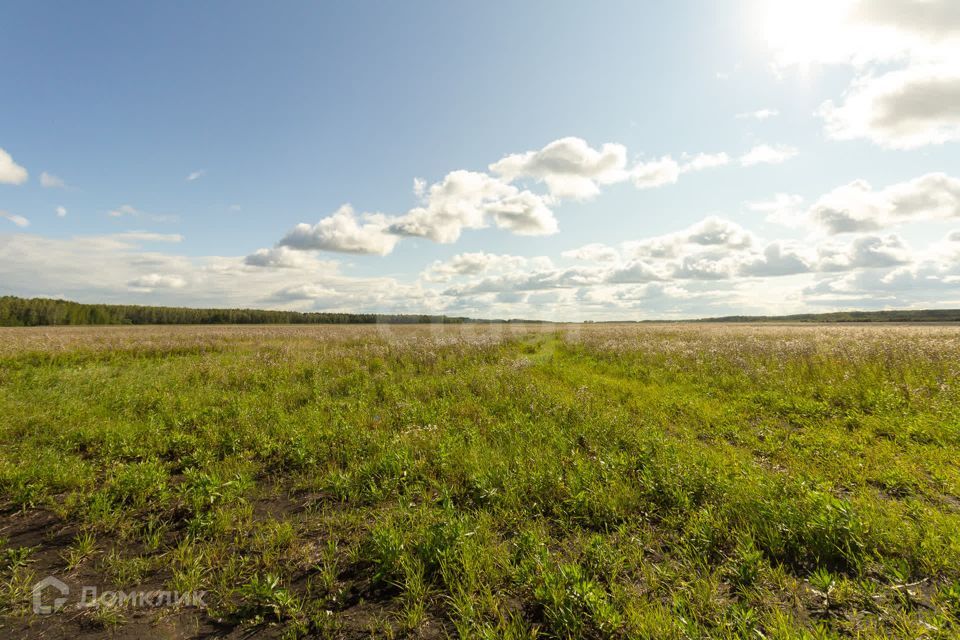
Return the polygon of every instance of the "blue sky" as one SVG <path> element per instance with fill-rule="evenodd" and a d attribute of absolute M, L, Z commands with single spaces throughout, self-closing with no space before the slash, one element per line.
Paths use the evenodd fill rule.
<path fill-rule="evenodd" d="M 724 2 L 254 3 L 18 3 L 7 8 L 0 29 L 0 59 L 6 60 L 0 117 L 0 294 L 51 296 L 96 302 L 443 313 L 559 319 L 629 319 L 842 309 L 960 306 L 960 166 L 960 11 L 948 0 L 843 0 L 806 3 L 743 1 Z"/>

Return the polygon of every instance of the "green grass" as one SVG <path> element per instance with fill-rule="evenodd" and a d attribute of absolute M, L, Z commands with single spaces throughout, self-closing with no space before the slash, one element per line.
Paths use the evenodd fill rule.
<path fill-rule="evenodd" d="M 0 334 L 0 492 L 10 514 L 49 511 L 77 532 L 58 553 L 59 572 L 92 571 L 105 583 L 132 589 L 141 583 L 207 590 L 208 619 L 285 634 L 337 637 L 361 630 L 388 637 L 580 638 L 710 638 L 957 637 L 960 628 L 960 330 L 951 327 L 585 326 L 552 327 L 232 328 L 8 330 Z M 24 615 L 25 579 L 44 543 L 23 551 L 0 539 L 0 606 L 9 620 Z"/>

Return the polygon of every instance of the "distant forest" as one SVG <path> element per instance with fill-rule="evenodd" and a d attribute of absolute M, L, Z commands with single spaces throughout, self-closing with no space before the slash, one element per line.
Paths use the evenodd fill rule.
<path fill-rule="evenodd" d="M 484 320 L 436 315 L 376 314 L 283 311 L 251 309 L 205 309 L 132 305 L 86 304 L 56 299 L 0 296 L 0 326 L 93 325 L 224 324 L 410 324 L 496 322 L 543 322 L 524 320 Z M 781 322 L 839 323 L 850 322 L 960 322 L 960 309 L 931 310 L 854 311 L 776 316 L 727 316 L 684 321 L 679 322 L 737 322 L 748 323 Z"/>
<path fill-rule="evenodd" d="M 850 311 L 808 314 L 800 314 L 777 316 L 730 316 L 699 319 L 695 322 L 740 322 L 747 323 L 770 322 L 825 322 L 832 323 L 855 322 L 960 322 L 960 309 L 938 309 L 936 310 L 897 310 L 875 311 Z"/>
<path fill-rule="evenodd" d="M 0 299 L 0 326 L 89 325 L 205 324 L 370 324 L 379 323 L 398 324 L 455 323 L 471 322 L 468 318 L 424 315 L 400 315 L 280 311 L 249 309 L 205 309 L 132 305 L 87 304 L 55 299 L 37 298 L 28 299 L 3 295 Z"/>

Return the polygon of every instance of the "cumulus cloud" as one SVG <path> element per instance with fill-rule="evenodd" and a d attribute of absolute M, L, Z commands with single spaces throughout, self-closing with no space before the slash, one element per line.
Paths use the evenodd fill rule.
<path fill-rule="evenodd" d="M 388 231 L 399 235 L 425 237 L 439 243 L 451 243 L 457 240 L 464 229 L 478 229 L 487 226 L 488 218 L 492 218 L 496 225 L 522 235 L 542 235 L 557 232 L 558 226 L 553 214 L 542 197 L 481 172 L 459 170 L 450 173 L 442 180 L 426 189 L 423 197 L 424 203 L 391 222 Z"/>
<path fill-rule="evenodd" d="M 678 181 L 680 173 L 680 165 L 668 155 L 659 159 L 637 164 L 630 172 L 630 178 L 636 188 L 640 189 L 653 188 L 675 183 Z"/>
<path fill-rule="evenodd" d="M 497 227 L 506 229 L 518 235 L 549 235 L 557 232 L 559 228 L 558 223 L 552 212 L 547 206 L 543 198 L 528 191 L 523 191 L 514 195 L 492 202 L 487 206 L 487 210 Z"/>
<path fill-rule="evenodd" d="M 564 252 L 562 257 L 584 263 L 575 267 L 558 267 L 545 260 L 536 264 L 525 261 L 501 260 L 500 274 L 490 277 L 488 266 L 493 258 L 488 255 L 476 255 L 445 266 L 447 275 L 455 272 L 458 277 L 481 275 L 485 277 L 451 287 L 445 295 L 475 295 L 506 292 L 552 290 L 613 285 L 621 286 L 680 280 L 707 280 L 728 279 L 737 275 L 742 264 L 756 257 L 752 248 L 755 242 L 752 234 L 733 222 L 716 217 L 709 217 L 680 231 L 660 236 L 621 243 L 619 248 L 597 243 Z M 772 265 L 776 255 L 768 253 L 770 271 L 786 272 L 786 250 L 780 264 Z M 753 270 L 759 274 L 762 266 L 758 263 Z"/>
<path fill-rule="evenodd" d="M 960 234 L 953 232 L 915 256 L 908 262 L 904 252 L 904 243 L 898 238 L 864 240 L 859 253 L 864 255 L 871 268 L 835 270 L 843 273 L 827 272 L 814 283 L 805 287 L 802 293 L 804 301 L 810 304 L 831 304 L 842 301 L 848 306 L 867 308 L 885 305 L 890 307 L 923 306 L 937 306 L 960 303 Z"/>
<path fill-rule="evenodd" d="M 731 278 L 737 271 L 739 264 L 734 256 L 702 253 L 683 257 L 680 261 L 672 265 L 670 275 L 671 279 L 704 280 L 717 280 Z"/>
<path fill-rule="evenodd" d="M 809 284 L 815 280 L 834 282 L 878 282 L 887 288 L 909 284 L 922 291 L 928 279 L 936 291 L 949 291 L 949 282 L 960 295 L 960 232 L 948 234 L 939 244 L 918 255 L 897 235 L 863 234 L 842 242 L 829 238 L 820 242 L 779 240 L 761 243 L 753 234 L 733 222 L 714 216 L 667 235 L 624 242 L 616 247 L 595 244 L 564 252 L 562 257 L 582 263 L 575 267 L 526 263 L 523 258 L 490 254 L 463 254 L 433 267 L 438 276 L 434 282 L 453 282 L 442 291 L 445 307 L 476 315 L 507 314 L 523 317 L 540 314 L 573 313 L 585 317 L 623 317 L 624 311 L 666 317 L 673 315 L 698 316 L 801 311 L 809 304 L 825 304 L 842 299 L 835 291 L 813 291 Z M 935 263 L 918 256 L 937 256 Z"/>
<path fill-rule="evenodd" d="M 960 66 L 914 66 L 876 76 L 870 75 L 857 78 L 838 106 L 831 100 L 826 101 L 819 110 L 829 136 L 839 140 L 865 138 L 883 147 L 898 149 L 905 149 L 960 140 Z"/>
<path fill-rule="evenodd" d="M 485 272 L 494 264 L 506 264 L 513 267 L 518 267 L 524 263 L 524 259 L 517 256 L 501 255 L 479 252 L 457 254 L 447 262 L 435 261 L 427 271 L 429 278 L 438 281 L 446 280 L 455 275 L 475 275 Z"/>
<path fill-rule="evenodd" d="M 680 231 L 635 241 L 623 242 L 624 253 L 630 257 L 663 259 L 687 256 L 707 250 L 714 251 L 743 250 L 753 245 L 754 239 L 752 234 L 736 223 L 716 216 L 710 216 Z"/>
<path fill-rule="evenodd" d="M 681 174 L 727 165 L 733 160 L 724 152 L 683 155 L 680 162 L 667 155 L 658 159 L 637 161 L 631 168 L 627 166 L 626 147 L 611 142 L 594 149 L 582 138 L 568 137 L 553 141 L 539 150 L 507 155 L 488 166 L 490 173 L 462 169 L 449 172 L 439 181 L 431 184 L 419 177 L 413 179 L 413 192 L 420 204 L 399 215 L 364 214 L 362 226 L 351 209 L 343 210 L 315 225 L 300 224 L 277 244 L 297 250 L 324 250 L 385 255 L 391 252 L 400 237 L 420 237 L 444 244 L 456 242 L 464 231 L 494 226 L 517 235 L 550 235 L 560 230 L 552 208 L 566 199 L 584 200 L 598 194 L 602 186 L 630 180 L 639 190 L 676 183 Z M 746 163 L 782 161 L 776 155 L 795 153 L 791 148 L 767 148 L 752 151 Z M 136 210 L 126 205 L 111 214 L 124 215 Z M 546 187 L 546 194 L 533 190 L 541 184 Z M 255 262 L 268 259 L 255 255 L 250 259 Z"/>
<path fill-rule="evenodd" d="M 801 249 L 792 243 L 780 241 L 768 243 L 761 255 L 744 261 L 738 268 L 741 275 L 761 277 L 782 276 L 811 272 L 812 265 Z"/>
<path fill-rule="evenodd" d="M 298 250 L 320 250 L 360 254 L 385 255 L 392 251 L 398 240 L 396 236 L 387 232 L 387 218 L 381 214 L 364 214 L 358 217 L 350 205 L 346 204 L 342 206 L 333 214 L 313 225 L 302 223 L 297 225 L 280 240 L 278 246 Z"/>
<path fill-rule="evenodd" d="M 10 221 L 15 225 L 19 227 L 27 227 L 30 223 L 28 219 L 22 216 L 9 213 L 5 211 L 0 211 L 0 217 Z"/>
<path fill-rule="evenodd" d="M 337 262 L 321 262 L 312 254 L 282 245 L 243 257 L 184 256 L 144 249 L 151 243 L 177 243 L 180 236 L 139 231 L 56 240 L 23 234 L 0 235 L 0 281 L 16 283 L 19 295 L 56 295 L 110 301 L 206 306 L 249 306 L 323 310 L 437 312 L 478 317 L 623 317 L 627 311 L 641 317 L 696 316 L 786 310 L 789 304 L 802 306 L 807 298 L 824 302 L 863 295 L 856 287 L 882 287 L 889 291 L 947 291 L 960 286 L 960 232 L 945 233 L 937 244 L 915 254 L 898 235 L 860 234 L 841 242 L 831 237 L 819 241 L 761 240 L 733 221 L 713 216 L 672 233 L 610 245 L 595 243 L 564 252 L 561 259 L 577 261 L 572 266 L 546 258 L 469 251 L 433 263 L 412 283 L 389 278 L 352 278 L 338 274 Z M 809 286 L 816 280 L 832 283 L 815 291 Z M 850 292 L 839 292 L 849 283 Z"/>
<path fill-rule="evenodd" d="M 41 173 L 40 180 L 41 186 L 45 188 L 65 188 L 66 186 L 65 182 L 60 178 L 45 171 Z"/>
<path fill-rule="evenodd" d="M 642 283 L 658 281 L 665 279 L 654 266 L 643 260 L 632 260 L 622 265 L 618 265 L 605 274 L 603 281 L 609 283 Z"/>
<path fill-rule="evenodd" d="M 28 173 L 26 169 L 16 163 L 8 152 L 0 147 L 0 184 L 10 184 L 17 185 L 22 184 L 28 180 Z"/>
<path fill-rule="evenodd" d="M 575 287 L 601 283 L 607 272 L 601 269 L 584 267 L 550 268 L 531 271 L 517 271 L 497 276 L 487 277 L 451 287 L 442 292 L 446 296 L 460 296 L 509 291 L 536 291 Z"/>
<path fill-rule="evenodd" d="M 569 198 L 583 200 L 597 196 L 601 186 L 631 180 L 637 188 L 645 189 L 676 183 L 681 173 L 726 165 L 731 161 L 727 153 L 701 153 L 685 158 L 682 165 L 669 156 L 637 162 L 632 168 L 627 168 L 627 150 L 622 144 L 607 143 L 594 150 L 585 140 L 575 137 L 568 137 L 549 143 L 542 150 L 510 155 L 489 166 L 490 170 L 510 182 L 520 178 L 532 178 L 546 183 L 550 196 L 557 199 Z"/>
<path fill-rule="evenodd" d="M 779 145 L 773 146 L 766 144 L 762 144 L 754 147 L 744 154 L 740 156 L 739 161 L 742 166 L 751 166 L 759 164 L 780 164 L 794 157 L 799 153 L 796 148 L 786 145 Z"/>
<path fill-rule="evenodd" d="M 895 266 L 907 264 L 911 261 L 910 250 L 899 236 L 892 234 L 884 237 L 871 235 L 860 236 L 856 238 L 846 245 L 840 246 L 827 244 L 818 248 L 819 259 L 817 268 L 821 271 L 846 271 L 858 268 L 878 268 Z"/>
<path fill-rule="evenodd" d="M 866 180 L 857 180 L 837 188 L 819 198 L 808 212 L 810 220 L 832 234 L 872 231 L 910 221 L 960 218 L 960 180 L 941 173 L 931 173 L 908 181 L 891 185 L 876 191 Z"/>
<path fill-rule="evenodd" d="M 594 150 L 585 140 L 575 137 L 567 137 L 551 142 L 540 150 L 509 155 L 488 166 L 491 172 L 500 176 L 508 183 L 520 178 L 532 178 L 545 183 L 551 195 L 558 198 L 586 199 L 599 194 L 599 185 L 616 183 L 626 179 L 627 151 L 622 144 L 607 143 Z"/>
<path fill-rule="evenodd" d="M 547 269 L 553 266 L 549 258 L 543 257 L 530 258 L 519 256 L 481 252 L 470 252 L 458 254 L 446 261 L 436 261 L 422 273 L 425 280 L 433 282 L 445 282 L 455 277 L 468 276 L 474 276 L 496 272 L 507 273 L 523 269 Z"/>
<path fill-rule="evenodd" d="M 260 249 L 244 258 L 244 265 L 255 267 L 287 269 L 306 269 L 318 267 L 321 263 L 310 254 L 302 251 L 297 251 L 283 245 L 267 249 Z"/>

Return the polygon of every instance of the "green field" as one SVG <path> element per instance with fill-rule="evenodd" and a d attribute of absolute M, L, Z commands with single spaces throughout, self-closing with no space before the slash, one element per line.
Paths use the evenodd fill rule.
<path fill-rule="evenodd" d="M 369 326 L 0 328 L 0 637 L 174 637 L 753 638 L 960 637 L 960 328 L 945 326 L 715 325 Z M 133 608 L 106 601 L 44 615 L 31 612 L 31 587 L 48 574 L 76 586 L 206 592 L 204 607 Z"/>

